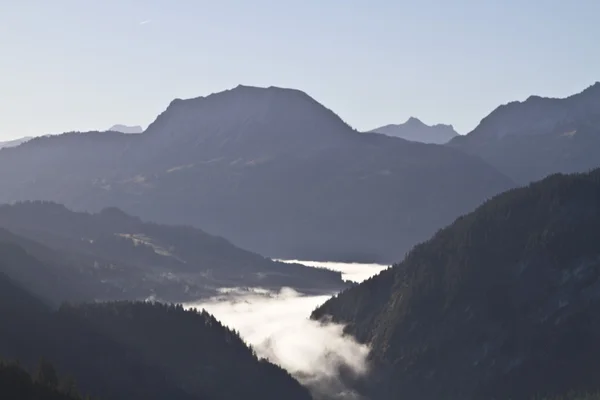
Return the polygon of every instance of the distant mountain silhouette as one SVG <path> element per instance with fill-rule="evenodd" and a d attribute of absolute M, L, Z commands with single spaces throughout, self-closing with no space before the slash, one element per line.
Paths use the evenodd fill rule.
<path fill-rule="evenodd" d="M 512 181 L 478 158 L 449 147 L 411 142 L 382 135 L 366 135 L 351 128 L 335 114 L 300 90 L 239 86 L 233 89 L 199 98 L 173 101 L 141 135 L 127 135 L 116 132 L 71 133 L 45 138 L 37 138 L 17 148 L 0 153 L 0 201 L 39 199 L 56 201 L 74 209 L 97 211 L 107 206 L 114 206 L 145 219 L 165 223 L 190 224 L 231 240 L 235 244 L 267 256 L 277 258 L 392 262 L 399 259 L 415 244 L 494 194 L 513 186 Z"/>
<path fill-rule="evenodd" d="M 600 81 L 580 93 L 561 99 L 532 96 L 522 102 L 513 102 L 499 107 L 490 114 L 468 135 L 457 137 L 451 141 L 449 145 L 481 157 L 519 183 L 526 183 L 557 172 L 569 173 L 587 171 L 600 165 L 600 87 Z"/>
<path fill-rule="evenodd" d="M 138 125 L 134 126 L 130 126 L 118 124 L 113 126 L 108 130 L 118 132 L 129 134 L 138 134 L 143 132 L 143 128 L 142 127 Z"/>
<path fill-rule="evenodd" d="M 190 301 L 217 294 L 217 289 L 223 287 L 262 287 L 274 290 L 290 287 L 304 293 L 331 293 L 346 287 L 339 272 L 312 268 L 296 264 L 290 265 L 272 261 L 256 254 L 237 248 L 226 240 L 190 227 L 161 225 L 146 223 L 115 208 L 107 208 L 96 214 L 75 213 L 58 204 L 39 202 L 28 202 L 0 206 L 0 242 L 23 249 L 28 262 L 11 262 L 11 258 L 5 256 L 0 264 L 0 273 L 5 273 L 16 281 L 24 283 L 50 303 L 59 304 L 63 301 L 140 300 L 151 298 L 175 302 Z M 0 247 L 0 257 L 4 254 Z"/>
<path fill-rule="evenodd" d="M 411 117 L 404 124 L 390 125 L 383 126 L 372 130 L 369 132 L 381 133 L 389 136 L 401 138 L 406 140 L 424 143 L 443 144 L 447 143 L 458 134 L 454 129 L 452 125 L 439 124 L 431 126 L 425 124 L 417 118 Z"/>
<path fill-rule="evenodd" d="M 428 241 L 415 247 L 401 263 L 331 299 L 313 313 L 313 318 L 323 318 L 346 324 L 347 330 L 361 341 L 372 345 L 373 374 L 364 381 L 366 397 L 376 399 L 431 399 L 466 400 L 507 399 L 528 400 L 546 395 L 553 398 L 573 390 L 583 393 L 600 389 L 600 256 L 600 169 L 592 173 L 571 176 L 554 175 L 540 182 L 499 195 L 439 232 Z"/>
<path fill-rule="evenodd" d="M 0 143 L 0 149 L 5 148 L 14 147 L 26 142 L 32 139 L 31 135 L 26 137 L 24 137 L 7 141 L 1 142 Z"/>

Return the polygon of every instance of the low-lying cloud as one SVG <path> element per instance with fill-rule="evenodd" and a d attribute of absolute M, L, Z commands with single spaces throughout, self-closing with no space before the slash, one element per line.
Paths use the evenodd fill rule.
<path fill-rule="evenodd" d="M 329 262 L 311 261 L 289 260 L 276 260 L 279 261 L 289 263 L 297 263 L 313 267 L 321 267 L 336 271 L 342 272 L 342 279 L 358 283 L 363 281 L 389 267 L 388 266 L 379 264 L 349 263 Z"/>
<path fill-rule="evenodd" d="M 245 341 L 253 347 L 259 356 L 264 357 L 286 369 L 301 382 L 314 391 L 315 395 L 329 398 L 354 399 L 360 397 L 343 386 L 341 375 L 358 377 L 363 376 L 368 372 L 368 346 L 358 343 L 353 337 L 343 334 L 343 325 L 331 323 L 322 323 L 308 319 L 310 313 L 330 297 L 325 295 L 317 296 L 304 296 L 287 287 L 278 292 L 257 288 L 250 289 L 224 288 L 219 295 L 208 300 L 186 305 L 188 307 L 202 308 L 213 314 L 224 324 L 238 331 Z M 367 277 L 386 267 L 365 266 L 363 271 L 358 271 L 358 264 L 354 264 L 352 275 Z"/>

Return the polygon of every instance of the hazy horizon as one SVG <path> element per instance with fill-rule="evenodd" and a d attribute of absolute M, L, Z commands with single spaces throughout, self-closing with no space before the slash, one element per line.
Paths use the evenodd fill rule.
<path fill-rule="evenodd" d="M 337 113 L 357 130 L 368 130 L 384 125 L 401 123 L 413 115 L 428 124 L 452 124 L 462 135 L 474 128 L 481 119 L 500 104 L 534 95 L 565 98 L 599 80 L 600 56 L 595 50 L 595 38 L 600 29 L 594 20 L 600 9 L 600 3 L 582 0 L 572 4 L 557 1 L 520 3 L 512 0 L 498 4 L 466 1 L 450 3 L 433 0 L 416 4 L 380 0 L 373 2 L 361 1 L 342 6 L 312 2 L 285 5 L 262 0 L 250 4 L 238 0 L 222 3 L 168 3 L 130 0 L 86 4 L 72 0 L 61 0 L 59 4 L 35 0 L 6 3 L 0 7 L 0 33 L 9 40 L 1 44 L 0 81 L 3 117 L 0 123 L 0 140 L 70 131 L 104 130 L 115 124 L 147 126 L 175 98 L 199 97 L 240 85 L 277 86 L 301 89 Z"/>

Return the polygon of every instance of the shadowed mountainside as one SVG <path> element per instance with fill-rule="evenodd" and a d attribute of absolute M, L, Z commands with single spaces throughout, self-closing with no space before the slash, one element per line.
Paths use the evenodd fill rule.
<path fill-rule="evenodd" d="M 600 81 L 581 92 L 563 99 L 532 96 L 522 102 L 513 102 L 499 107 L 482 120 L 480 124 L 468 135 L 457 137 L 451 141 L 449 145 L 475 155 L 479 156 L 519 183 L 527 183 L 557 172 L 565 173 L 584 172 L 600 166 L 600 159 L 597 155 L 600 151 Z"/>
<path fill-rule="evenodd" d="M 436 234 L 432 239 L 415 247 L 401 263 L 331 299 L 313 313 L 312 318 L 328 318 L 347 324 L 347 331 L 362 341 L 372 343 L 372 361 L 377 367 L 365 390 L 368 395 L 378 399 L 414 398 L 423 399 L 530 399 L 538 394 L 559 395 L 574 389 L 583 392 L 600 389 L 600 346 L 596 338 L 600 333 L 600 225 L 600 169 L 591 173 L 567 176 L 555 175 L 524 188 L 512 190 L 497 196 Z"/>
<path fill-rule="evenodd" d="M 0 207 L 0 253 L 6 249 L 7 253 L 0 261 L 0 269 L 16 280 L 27 283 L 46 299 L 56 304 L 66 300 L 103 300 L 156 298 L 171 301 L 188 301 L 216 294 L 217 288 L 255 286 L 277 290 L 283 287 L 291 287 L 303 293 L 331 293 L 347 286 L 342 280 L 339 272 L 277 262 L 238 248 L 226 240 L 191 227 L 162 225 L 144 222 L 115 208 L 108 208 L 96 214 L 77 213 L 55 203 L 28 202 Z"/>
<path fill-rule="evenodd" d="M 83 393 L 91 393 L 101 399 L 125 400 L 160 399 L 184 400 L 257 398 L 277 400 L 283 398 L 310 400 L 310 394 L 284 370 L 264 360 L 260 360 L 235 332 L 227 328 L 206 312 L 184 311 L 182 307 L 155 303 L 138 303 L 124 302 L 83 305 L 63 305 L 58 311 L 54 311 L 0 273 L 0 357 L 19 360 L 22 365 L 33 366 L 40 357 L 51 360 L 60 373 L 72 375 Z M 0 366 L 0 383 L 4 372 Z M 0 386 L 0 394 L 8 387 Z"/>
<path fill-rule="evenodd" d="M 19 147 L 0 151 L 0 202 L 38 199 L 55 201 L 77 210 L 97 211 L 110 205 L 149 220 L 165 223 L 189 224 L 227 238 L 237 245 L 273 258 L 389 262 L 400 259 L 412 246 L 491 196 L 513 186 L 513 182 L 479 159 L 448 147 L 415 143 L 379 135 L 368 135 L 355 131 L 336 115 L 303 92 L 289 89 L 241 87 L 195 99 L 176 100 L 140 135 L 127 135 L 115 132 L 72 133 L 35 139 Z"/>

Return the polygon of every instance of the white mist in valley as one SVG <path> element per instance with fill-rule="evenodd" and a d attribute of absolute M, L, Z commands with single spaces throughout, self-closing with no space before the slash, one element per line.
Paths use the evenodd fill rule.
<path fill-rule="evenodd" d="M 304 296 L 289 288 L 274 292 L 258 288 L 245 289 L 235 288 L 223 288 L 218 296 L 202 302 L 186 304 L 186 307 L 202 308 L 213 314 L 224 324 L 238 331 L 245 341 L 251 345 L 259 355 L 284 368 L 304 384 L 321 393 L 342 398 L 357 398 L 351 393 L 346 393 L 339 376 L 341 371 L 359 376 L 364 375 L 368 369 L 367 360 L 369 347 L 359 343 L 351 337 L 343 334 L 343 325 L 313 321 L 309 319 L 311 312 L 328 299 L 331 295 Z M 341 271 L 345 279 L 360 282 L 388 267 L 382 265 L 370 264 L 352 264 L 293 261 L 311 266 L 328 268 Z"/>
<path fill-rule="evenodd" d="M 312 267 L 320 267 L 332 270 L 342 272 L 342 279 L 354 282 L 359 283 L 377 274 L 389 266 L 378 264 L 354 263 L 326 262 L 314 261 L 287 260 L 275 260 L 287 263 L 297 263 Z"/>

